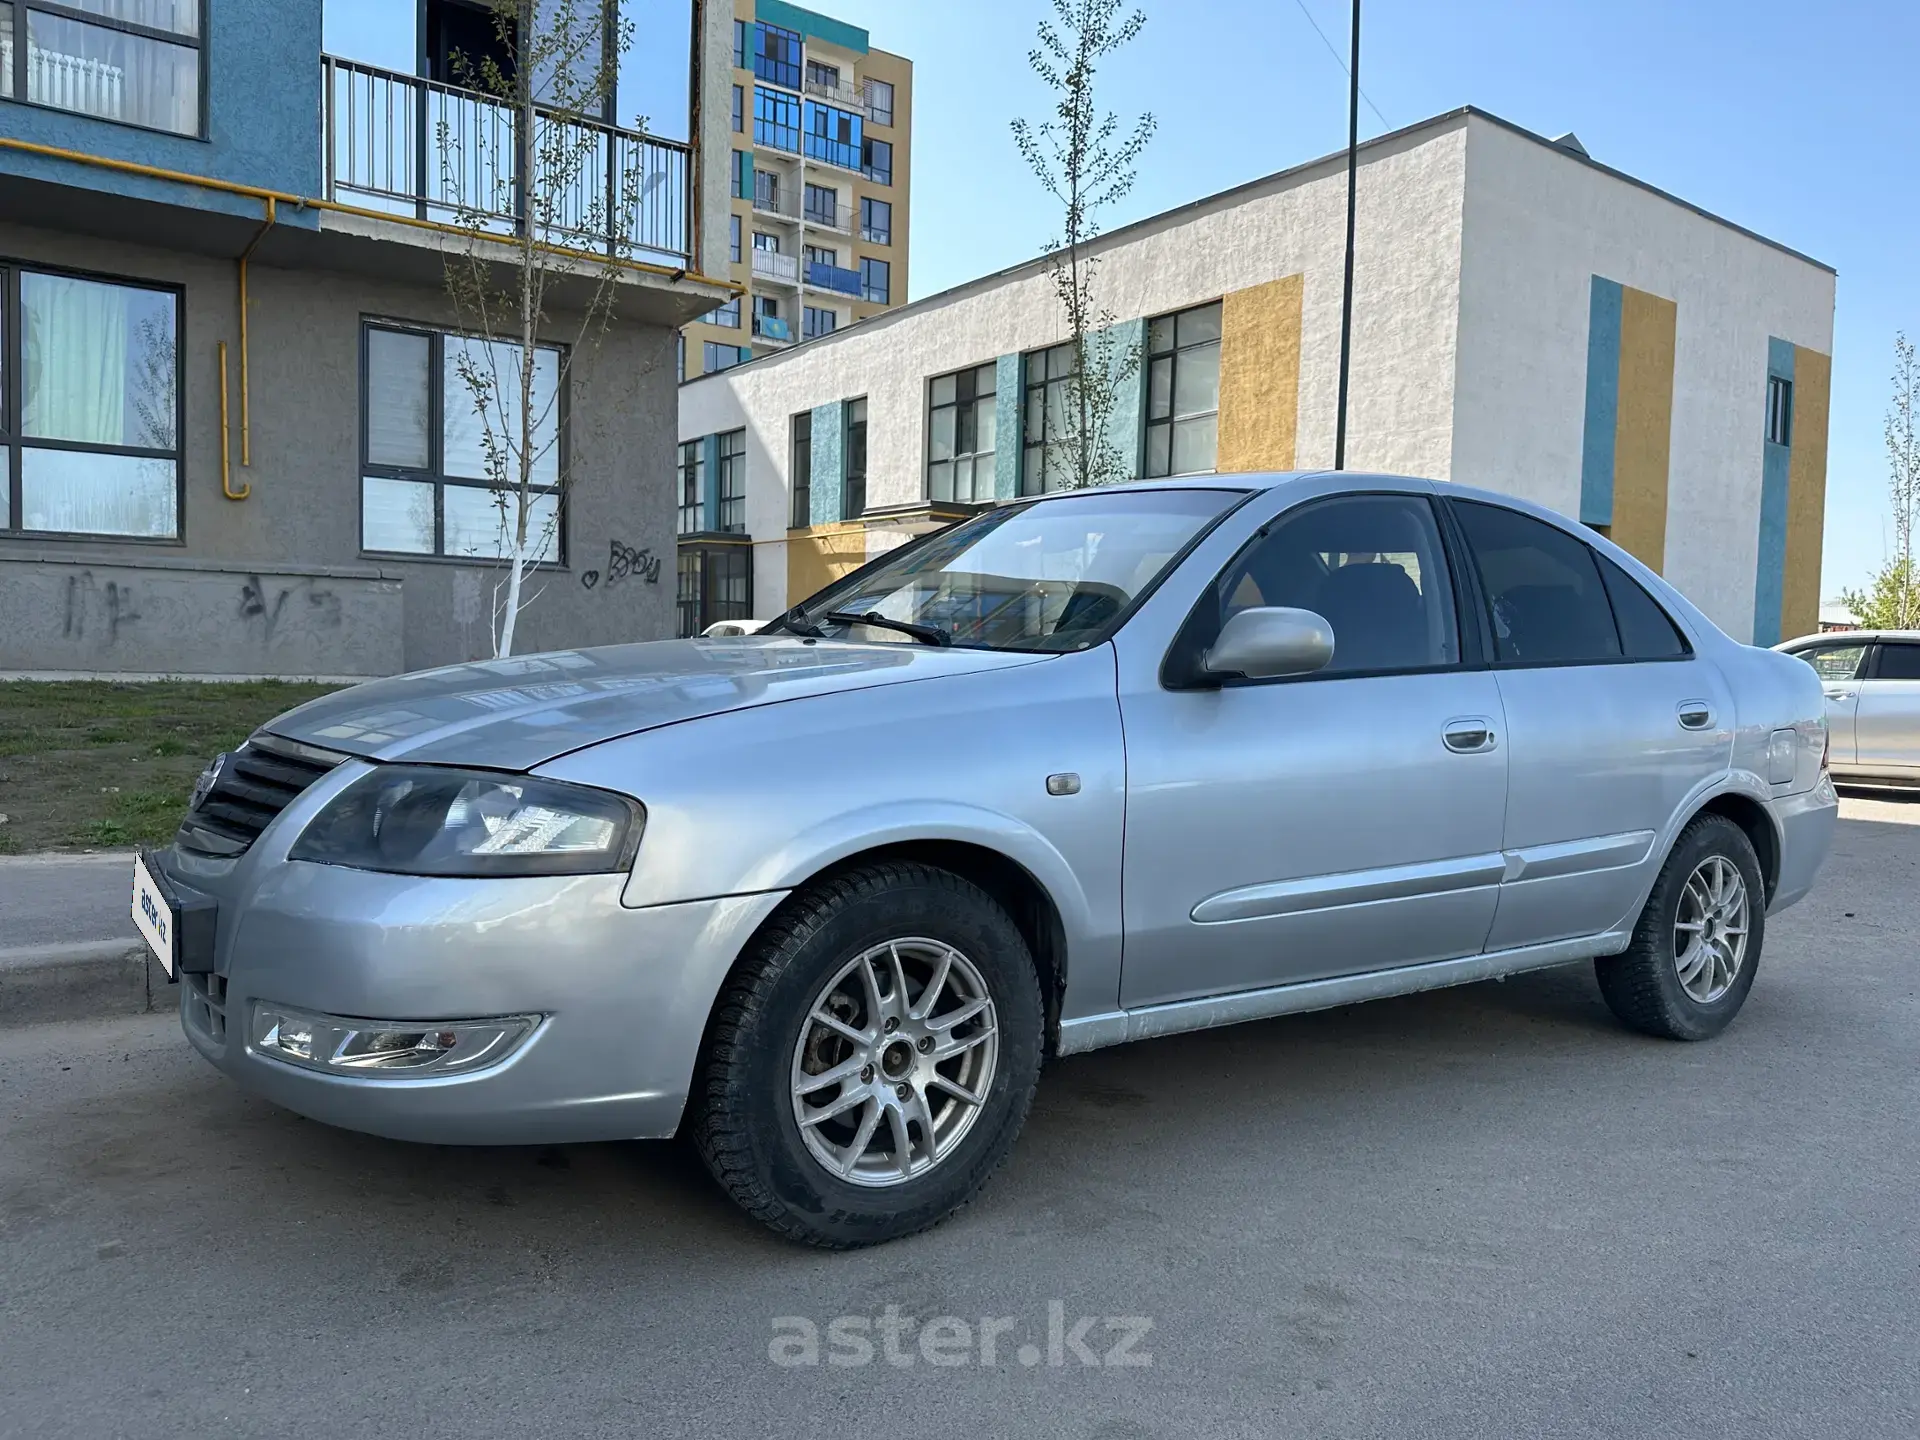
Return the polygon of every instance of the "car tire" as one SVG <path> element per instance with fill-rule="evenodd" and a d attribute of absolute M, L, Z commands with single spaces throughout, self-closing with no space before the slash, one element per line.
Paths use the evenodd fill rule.
<path fill-rule="evenodd" d="M 1598 984 L 1607 1006 L 1626 1026 L 1655 1037 L 1692 1041 L 1709 1039 L 1723 1031 L 1740 1010 L 1753 983 L 1764 942 L 1766 887 L 1752 843 L 1739 825 L 1719 814 L 1696 817 L 1681 834 L 1651 892 L 1625 952 L 1595 961 Z M 1714 899 L 1717 891 L 1731 892 L 1736 875 L 1744 933 L 1736 950 L 1727 914 L 1734 902 Z M 1709 941 L 1718 928 L 1723 948 L 1715 954 Z"/>
<path fill-rule="evenodd" d="M 1018 928 L 991 895 L 956 874 L 919 863 L 886 860 L 850 868 L 795 894 L 779 909 L 743 955 L 715 1004 L 689 1109 L 694 1146 L 721 1187 L 748 1213 L 790 1239 L 834 1250 L 879 1243 L 933 1227 L 968 1203 L 1008 1154 L 1029 1110 L 1042 1058 L 1043 1011 L 1035 965 Z M 954 1086 L 979 1100 L 971 1107 L 952 1093 Z M 923 1000 L 932 1012 L 915 1018 Z"/>

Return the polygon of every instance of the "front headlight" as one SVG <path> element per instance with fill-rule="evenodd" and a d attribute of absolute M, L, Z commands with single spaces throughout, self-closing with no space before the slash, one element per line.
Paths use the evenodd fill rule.
<path fill-rule="evenodd" d="M 525 776 L 397 765 L 382 767 L 356 781 L 327 804 L 296 841 L 288 858 L 391 873 L 448 877 L 543 876 L 617 872 L 630 866 L 644 821 L 644 810 L 634 801 L 605 791 Z"/>

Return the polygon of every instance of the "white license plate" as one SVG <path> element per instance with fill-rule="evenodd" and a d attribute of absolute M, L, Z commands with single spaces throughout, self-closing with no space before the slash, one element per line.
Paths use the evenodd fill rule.
<path fill-rule="evenodd" d="M 136 857 L 133 879 L 132 904 L 132 919 L 170 978 L 174 975 L 178 916 L 146 868 L 143 857 Z"/>

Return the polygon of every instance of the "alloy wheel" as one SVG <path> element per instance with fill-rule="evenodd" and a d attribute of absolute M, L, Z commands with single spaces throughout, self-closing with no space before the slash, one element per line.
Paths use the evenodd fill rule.
<path fill-rule="evenodd" d="M 1710 855 L 1697 866 L 1683 887 L 1674 924 L 1674 956 L 1679 978 L 1688 997 L 1702 1004 L 1712 1004 L 1728 992 L 1744 965 L 1748 946 L 1749 918 L 1748 890 L 1738 865 L 1723 855 Z"/>

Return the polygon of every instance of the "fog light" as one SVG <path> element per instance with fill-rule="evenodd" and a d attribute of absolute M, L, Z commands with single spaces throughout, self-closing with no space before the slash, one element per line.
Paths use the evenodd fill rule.
<path fill-rule="evenodd" d="M 506 1059 L 539 1024 L 540 1016 L 516 1016 L 487 1020 L 407 1022 L 360 1020 L 298 1012 L 262 1002 L 255 1005 L 250 1033 L 251 1047 L 257 1054 L 305 1068 L 341 1074 L 404 1076 L 480 1068 Z"/>

